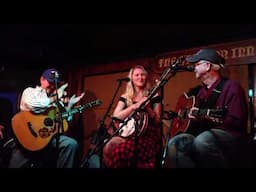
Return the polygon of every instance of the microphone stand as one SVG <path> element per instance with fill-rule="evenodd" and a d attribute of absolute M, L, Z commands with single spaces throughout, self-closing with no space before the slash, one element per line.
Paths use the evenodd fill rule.
<path fill-rule="evenodd" d="M 106 134 L 105 121 L 106 119 L 109 115 L 109 113 L 111 109 L 118 92 L 121 87 L 122 83 L 122 80 L 120 79 L 117 87 L 115 91 L 111 101 L 101 121 L 97 132 L 93 139 L 92 143 L 97 145 L 96 146 L 93 150 L 91 150 L 83 161 L 81 165 L 80 166 L 81 168 L 86 167 L 90 167 L 90 163 L 88 162 L 92 155 L 93 155 L 101 151 L 100 159 L 102 159 L 102 150 L 96 150 L 97 146 L 98 145 L 102 145 L 102 143 L 103 143 L 107 133 Z"/>
<path fill-rule="evenodd" d="M 176 72 L 172 67 L 174 65 L 176 65 L 181 62 L 178 59 L 175 64 L 172 65 L 163 72 L 156 86 L 152 89 L 147 97 L 147 99 L 141 104 L 139 108 L 138 108 L 131 114 L 130 115 L 126 122 L 125 122 L 121 128 L 128 123 L 129 120 L 135 115 L 134 119 L 135 119 L 135 133 L 134 144 L 135 146 L 134 153 L 133 165 L 136 169 L 137 164 L 138 152 L 137 150 L 138 138 L 139 131 L 138 126 L 138 122 L 136 116 L 137 112 L 138 113 L 145 108 L 147 103 L 156 95 L 159 90 L 163 88 L 163 87 L 169 80 L 171 78 L 175 76 Z"/>
<path fill-rule="evenodd" d="M 59 146 L 60 134 L 63 133 L 64 129 L 63 131 L 63 120 L 62 113 L 60 105 L 60 99 L 58 93 L 58 79 L 59 77 L 57 73 L 55 71 L 54 76 L 54 78 L 56 94 L 56 103 L 55 101 L 57 111 L 55 119 L 55 127 L 57 123 L 57 127 L 56 142 L 56 166 L 58 162 L 59 152 Z"/>
<path fill-rule="evenodd" d="M 165 162 L 168 149 L 168 145 L 170 138 L 170 132 L 172 127 L 173 119 L 177 117 L 177 114 L 174 112 L 170 112 L 172 113 L 168 114 L 168 120 L 170 120 L 170 125 L 168 127 L 167 133 L 165 134 L 167 134 L 166 138 L 165 145 L 162 156 L 161 161 L 161 168 L 165 168 L 164 167 Z"/>

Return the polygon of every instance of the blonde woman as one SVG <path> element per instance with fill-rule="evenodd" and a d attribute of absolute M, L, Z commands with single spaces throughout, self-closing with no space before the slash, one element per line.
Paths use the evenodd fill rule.
<path fill-rule="evenodd" d="M 125 120 L 137 111 L 141 114 L 138 119 L 133 121 L 140 121 L 140 126 L 144 127 L 135 139 L 135 133 L 131 131 L 129 137 L 123 137 L 119 135 L 113 137 L 105 146 L 103 150 L 103 164 L 108 168 L 122 168 L 126 167 L 149 168 L 156 168 L 160 160 L 158 158 L 160 154 L 161 146 L 161 128 L 160 124 L 161 104 L 161 98 L 157 93 L 147 104 L 143 104 L 146 100 L 151 88 L 148 77 L 148 73 L 143 66 L 134 66 L 129 73 L 130 82 L 127 83 L 126 91 L 120 98 L 114 110 L 113 115 L 116 119 Z M 137 110 L 139 108 L 144 105 L 143 109 Z"/>

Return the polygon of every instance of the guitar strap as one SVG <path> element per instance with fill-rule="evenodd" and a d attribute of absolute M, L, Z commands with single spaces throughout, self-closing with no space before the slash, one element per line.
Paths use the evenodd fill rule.
<path fill-rule="evenodd" d="M 207 99 L 207 100 L 202 99 L 198 99 L 196 100 L 197 106 L 198 107 L 201 109 L 210 109 L 215 107 L 215 104 L 222 91 L 224 86 L 227 81 L 227 79 L 223 78 L 213 90 L 211 90 L 211 94 Z M 192 122 L 189 126 L 188 132 L 192 133 L 193 135 L 197 135 L 203 131 L 204 131 L 206 127 L 210 127 L 213 125 L 208 124 L 208 122 L 203 121 L 199 121 L 197 122 Z M 202 85 L 189 89 L 188 96 L 194 96 L 196 97 L 200 89 L 201 87 L 202 89 Z"/>
<path fill-rule="evenodd" d="M 225 79 L 224 77 L 217 86 L 212 91 L 212 93 L 209 98 L 205 101 L 202 101 L 202 99 L 199 103 L 200 108 L 214 108 L 214 106 L 218 98 L 222 91 L 224 86 L 227 81 L 226 77 Z"/>
<path fill-rule="evenodd" d="M 215 103 L 217 100 L 227 80 L 226 78 L 223 78 L 220 82 L 216 87 L 216 88 L 213 89 L 212 92 L 211 96 L 208 98 L 206 102 L 200 101 L 200 108 L 213 108 Z M 197 95 L 199 91 L 202 86 L 203 85 L 199 85 L 195 87 L 188 90 L 187 94 L 190 98 L 190 96 L 195 96 Z"/>
<path fill-rule="evenodd" d="M 190 89 L 189 90 L 186 94 L 190 97 L 191 96 L 196 96 L 197 95 L 199 91 L 202 86 L 203 85 L 199 85 L 195 87 Z"/>

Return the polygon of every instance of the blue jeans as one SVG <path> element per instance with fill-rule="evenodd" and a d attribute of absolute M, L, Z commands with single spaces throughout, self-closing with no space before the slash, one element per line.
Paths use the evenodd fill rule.
<path fill-rule="evenodd" d="M 168 149 L 166 159 L 165 167 L 170 168 L 193 168 L 197 167 L 202 168 L 220 168 L 229 167 L 229 160 L 234 160 L 236 155 L 237 151 L 236 151 L 238 143 L 237 138 L 228 132 L 220 129 L 211 129 L 201 133 L 196 137 L 192 135 L 187 133 L 183 133 L 176 136 L 171 139 L 168 143 Z"/>
<path fill-rule="evenodd" d="M 57 161 L 57 168 L 70 168 L 74 167 L 75 163 L 76 155 L 78 148 L 78 144 L 76 140 L 72 138 L 62 135 L 59 138 L 59 149 Z M 50 144 L 52 147 L 56 147 L 56 139 L 53 139 Z"/>
<path fill-rule="evenodd" d="M 32 160 L 33 161 L 38 160 L 44 162 L 44 163 L 48 161 L 53 161 L 54 165 L 53 166 L 59 168 L 70 168 L 74 167 L 78 148 L 78 144 L 76 140 L 72 138 L 62 135 L 59 138 L 59 146 L 58 156 L 57 156 L 56 155 L 56 139 L 52 139 L 52 140 L 46 148 L 39 152 L 34 152 L 35 154 L 29 154 L 28 156 L 27 152 L 21 149 L 17 145 L 12 151 L 12 152 L 8 166 L 10 168 L 20 168 L 27 164 Z M 57 157 L 57 161 L 56 163 L 56 157 Z M 52 166 L 52 162 L 51 165 Z"/>

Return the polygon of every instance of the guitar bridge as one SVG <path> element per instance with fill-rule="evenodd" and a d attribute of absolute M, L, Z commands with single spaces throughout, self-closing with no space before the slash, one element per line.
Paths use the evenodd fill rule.
<path fill-rule="evenodd" d="M 37 133 L 35 132 L 32 126 L 31 122 L 27 122 L 28 127 L 31 133 L 34 137 L 38 137 Z"/>

